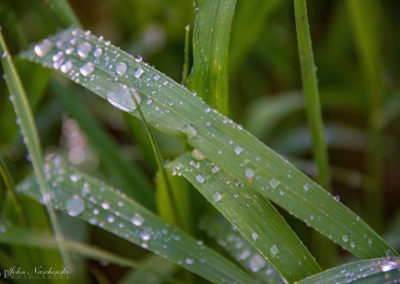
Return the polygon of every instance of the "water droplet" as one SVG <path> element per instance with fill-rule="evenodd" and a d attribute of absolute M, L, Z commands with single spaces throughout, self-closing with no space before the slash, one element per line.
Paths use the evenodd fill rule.
<path fill-rule="evenodd" d="M 115 217 L 112 215 L 111 215 L 107 217 L 107 221 L 110 223 L 113 223 L 115 221 Z"/>
<path fill-rule="evenodd" d="M 347 235 L 343 235 L 342 238 L 342 239 L 344 242 L 348 242 L 349 239 Z"/>
<path fill-rule="evenodd" d="M 275 189 L 276 188 L 279 186 L 280 182 L 281 181 L 276 180 L 278 179 L 272 178 L 269 183 L 270 186 Z"/>
<path fill-rule="evenodd" d="M 53 43 L 48 39 L 44 39 L 41 43 L 35 45 L 34 47 L 34 51 L 37 56 L 42 57 L 46 55 L 51 49 L 53 47 Z"/>
<path fill-rule="evenodd" d="M 238 257 L 238 260 L 243 260 L 247 259 L 250 255 L 250 252 L 247 250 L 243 250 Z"/>
<path fill-rule="evenodd" d="M 187 139 L 189 139 L 195 137 L 197 134 L 197 132 L 195 128 L 189 124 L 187 123 L 183 129 L 182 128 L 182 132 L 186 135 Z"/>
<path fill-rule="evenodd" d="M 70 60 L 66 61 L 66 62 L 62 64 L 60 68 L 61 72 L 66 73 L 70 71 L 72 69 L 73 65 L 71 61 Z"/>
<path fill-rule="evenodd" d="M 138 54 L 135 58 L 135 61 L 138 62 L 142 62 L 142 57 L 139 55 Z"/>
<path fill-rule="evenodd" d="M 85 205 L 84 206 L 84 201 L 78 196 L 74 195 L 74 196 L 66 201 L 66 209 L 68 213 L 68 215 L 73 216 L 77 216 L 81 213 L 83 212 Z"/>
<path fill-rule="evenodd" d="M 151 236 L 148 232 L 144 231 L 140 234 L 141 239 L 145 241 L 148 241 L 151 237 Z"/>
<path fill-rule="evenodd" d="M 127 86 L 123 84 L 119 84 L 116 88 L 107 92 L 107 97 L 106 97 L 109 103 L 123 111 L 128 112 L 133 112 L 137 107 L 135 101 L 136 100 L 140 105 L 141 99 L 141 98 L 137 92 L 137 91 L 133 89 L 129 89 Z M 131 97 L 134 96 L 135 100 Z"/>
<path fill-rule="evenodd" d="M 234 150 L 237 155 L 241 154 L 243 150 L 240 146 L 237 146 Z"/>
<path fill-rule="evenodd" d="M 352 248 L 355 248 L 356 246 L 355 242 L 351 242 L 350 245 Z"/>
<path fill-rule="evenodd" d="M 144 220 L 142 216 L 138 214 L 136 214 L 131 218 L 131 222 L 136 226 L 141 226 L 143 224 Z"/>
<path fill-rule="evenodd" d="M 368 239 L 368 244 L 370 245 L 374 244 L 373 243 L 372 239 Z"/>
<path fill-rule="evenodd" d="M 306 182 L 303 186 L 303 189 L 306 191 L 308 191 L 310 187 L 311 186 L 307 183 Z"/>
<path fill-rule="evenodd" d="M 117 74 L 121 75 L 121 76 L 125 74 L 127 70 L 127 66 L 126 63 L 122 62 L 119 62 L 116 66 L 116 70 Z"/>
<path fill-rule="evenodd" d="M 264 258 L 259 255 L 255 254 L 249 261 L 249 265 L 250 269 L 254 272 L 256 272 L 263 268 L 264 267 L 266 263 L 264 259 Z"/>
<path fill-rule="evenodd" d="M 73 175 L 69 175 L 71 176 L 69 177 L 72 182 L 78 182 L 81 178 L 82 177 L 78 174 L 71 174 Z"/>
<path fill-rule="evenodd" d="M 81 67 L 79 71 L 80 71 L 80 72 L 83 76 L 87 76 L 91 74 L 95 69 L 95 67 L 93 63 L 89 62 L 86 63 Z"/>
<path fill-rule="evenodd" d="M 198 175 L 195 177 L 198 182 L 200 183 L 204 183 L 205 180 L 203 176 L 202 175 Z"/>
<path fill-rule="evenodd" d="M 221 194 L 219 192 L 215 192 L 212 196 L 212 200 L 216 203 L 220 201 L 222 198 Z"/>
<path fill-rule="evenodd" d="M 258 233 L 254 232 L 253 232 L 251 236 L 252 236 L 253 240 L 258 240 L 259 238 L 259 237 Z"/>
<path fill-rule="evenodd" d="M 270 250 L 271 254 L 275 255 L 278 254 L 279 250 L 277 246 L 278 245 L 272 245 L 270 248 Z"/>
<path fill-rule="evenodd" d="M 77 47 L 77 54 L 81 57 L 79 58 L 85 59 L 89 56 L 88 55 L 92 48 L 92 45 L 90 43 L 86 42 L 82 43 Z"/>
<path fill-rule="evenodd" d="M 394 270 L 397 266 L 397 262 L 393 261 L 387 261 L 385 260 L 381 266 L 381 271 L 384 272 L 388 272 Z"/>
<path fill-rule="evenodd" d="M 214 173 L 216 173 L 220 170 L 219 167 L 215 166 L 210 170 Z"/>
<path fill-rule="evenodd" d="M 202 152 L 197 149 L 194 149 L 191 154 L 194 159 L 199 160 L 204 160 L 205 158 L 205 157 L 202 153 Z"/>
<path fill-rule="evenodd" d="M 185 263 L 189 265 L 193 264 L 194 263 L 194 259 L 189 257 L 185 259 Z"/>
<path fill-rule="evenodd" d="M 62 51 L 58 51 L 54 56 L 53 54 L 52 60 L 55 62 L 57 62 L 61 60 L 64 55 L 64 52 Z"/>
<path fill-rule="evenodd" d="M 250 181 L 254 178 L 255 172 L 252 168 L 247 168 L 245 171 L 245 175 Z"/>
<path fill-rule="evenodd" d="M 142 68 L 141 70 L 140 66 L 139 68 L 136 68 L 134 72 L 134 75 L 138 80 L 144 72 Z"/>
<path fill-rule="evenodd" d="M 104 201 L 103 203 L 102 201 L 101 207 L 106 210 L 108 210 L 110 208 L 110 204 L 108 202 Z"/>
<path fill-rule="evenodd" d="M 103 54 L 103 50 L 100 48 L 96 48 L 93 54 L 95 57 L 99 57 Z"/>

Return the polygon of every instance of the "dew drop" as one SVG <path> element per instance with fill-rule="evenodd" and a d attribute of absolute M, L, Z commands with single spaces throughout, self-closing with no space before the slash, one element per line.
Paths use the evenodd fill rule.
<path fill-rule="evenodd" d="M 342 239 L 344 242 L 348 242 L 349 239 L 347 235 L 343 235 L 342 238 Z"/>
<path fill-rule="evenodd" d="M 122 62 L 119 62 L 116 66 L 116 70 L 117 74 L 122 76 L 123 75 L 125 74 L 127 70 L 127 66 L 126 63 Z"/>
<path fill-rule="evenodd" d="M 237 155 L 241 154 L 243 150 L 240 146 L 237 146 L 234 150 Z"/>
<path fill-rule="evenodd" d="M 138 214 L 136 214 L 131 218 L 131 222 L 136 226 L 141 226 L 143 224 L 144 220 L 142 216 Z"/>
<path fill-rule="evenodd" d="M 308 191 L 310 187 L 311 186 L 307 183 L 306 182 L 303 186 L 303 189 L 306 191 Z"/>
<path fill-rule="evenodd" d="M 254 178 L 255 172 L 252 168 L 247 168 L 245 171 L 245 176 L 250 180 L 252 180 Z"/>
<path fill-rule="evenodd" d="M 203 176 L 202 175 L 198 175 L 195 177 L 198 182 L 200 183 L 204 183 L 205 180 Z"/>
<path fill-rule="evenodd" d="M 140 234 L 141 239 L 145 241 L 148 241 L 151 237 L 151 236 L 148 232 L 144 231 Z"/>
<path fill-rule="evenodd" d="M 85 59 L 89 56 L 88 55 L 92 48 L 92 45 L 90 43 L 86 42 L 82 43 L 77 47 L 77 52 L 80 57 L 80 58 Z"/>
<path fill-rule="evenodd" d="M 253 240 L 258 240 L 259 238 L 259 237 L 258 233 L 254 232 L 253 231 L 252 235 L 251 235 Z"/>
<path fill-rule="evenodd" d="M 254 257 L 253 255 L 249 261 L 249 265 L 250 269 L 254 272 L 256 272 L 263 268 L 264 267 L 266 263 L 264 259 L 264 258 L 259 255 L 255 254 Z"/>
<path fill-rule="evenodd" d="M 185 263 L 189 265 L 193 264 L 194 263 L 194 259 L 189 257 L 185 259 Z"/>
<path fill-rule="evenodd" d="M 103 50 L 100 48 L 96 48 L 93 54 L 94 56 L 98 58 L 99 57 L 103 54 Z"/>
<path fill-rule="evenodd" d="M 62 51 L 58 51 L 54 56 L 53 54 L 52 60 L 55 62 L 57 62 L 61 60 L 64 55 L 64 52 Z"/>
<path fill-rule="evenodd" d="M 279 250 L 277 246 L 278 245 L 272 245 L 270 248 L 270 250 L 271 254 L 275 255 L 278 254 Z"/>
<path fill-rule="evenodd" d="M 212 196 L 212 200 L 216 203 L 220 201 L 222 198 L 221 194 L 219 192 L 215 192 Z"/>
<path fill-rule="evenodd" d="M 104 201 L 103 203 L 102 201 L 101 207 L 106 210 L 108 210 L 110 208 L 110 204 L 106 201 Z"/>
<path fill-rule="evenodd" d="M 82 177 L 78 174 L 74 174 L 70 175 L 69 179 L 73 182 L 78 182 L 81 178 Z"/>
<path fill-rule="evenodd" d="M 215 166 L 210 170 L 214 173 L 216 173 L 220 170 L 219 167 Z"/>
<path fill-rule="evenodd" d="M 48 39 L 44 39 L 41 43 L 35 45 L 34 47 L 34 51 L 37 56 L 42 57 L 46 55 L 51 49 L 53 47 L 53 43 Z"/>
<path fill-rule="evenodd" d="M 385 260 L 381 266 L 381 271 L 384 272 L 388 272 L 394 270 L 397 266 L 397 262 L 393 261 L 387 261 Z"/>
<path fill-rule="evenodd" d="M 352 248 L 355 248 L 356 246 L 355 242 L 351 242 L 350 245 Z"/>
<path fill-rule="evenodd" d="M 83 76 L 87 76 L 91 74 L 92 74 L 95 69 L 95 67 L 93 63 L 89 62 L 86 63 L 81 67 L 79 71 L 80 71 L 80 72 Z"/>
<path fill-rule="evenodd" d="M 193 158 L 200 161 L 205 159 L 205 157 L 202 153 L 202 152 L 197 149 L 194 149 L 191 154 Z"/>
<path fill-rule="evenodd" d="M 274 178 L 272 178 L 269 183 L 270 186 L 275 189 L 276 188 L 279 186 L 280 182 L 281 181 L 279 181 Z"/>
<path fill-rule="evenodd" d="M 113 223 L 115 221 L 115 217 L 111 215 L 107 217 L 107 221 L 110 223 Z"/>
<path fill-rule="evenodd" d="M 61 72 L 66 73 L 70 71 L 73 67 L 73 65 L 71 61 L 70 60 L 66 61 L 66 62 L 62 64 L 60 68 Z"/>
<path fill-rule="evenodd" d="M 239 254 L 238 259 L 239 260 L 243 260 L 247 259 L 250 255 L 250 252 L 248 250 L 244 250 Z"/>
<path fill-rule="evenodd" d="M 83 212 L 85 205 L 84 206 L 84 201 L 78 196 L 74 195 L 74 196 L 66 201 L 66 208 L 68 215 L 73 216 L 77 216 L 81 213 Z"/>
<path fill-rule="evenodd" d="M 144 72 L 142 68 L 141 70 L 140 66 L 139 68 L 135 69 L 134 74 L 134 76 L 138 79 L 141 77 Z"/>
<path fill-rule="evenodd" d="M 140 62 L 142 62 L 142 56 L 138 55 L 135 57 L 135 61 L 139 63 Z"/>
<path fill-rule="evenodd" d="M 116 88 L 107 92 L 107 96 L 106 97 L 109 103 L 123 111 L 128 112 L 133 112 L 137 107 L 135 101 L 136 100 L 139 104 L 141 102 L 141 98 L 137 92 L 137 91 L 133 89 L 129 89 L 126 85 L 122 84 L 118 84 Z M 135 100 L 132 98 L 132 94 L 135 98 Z"/>

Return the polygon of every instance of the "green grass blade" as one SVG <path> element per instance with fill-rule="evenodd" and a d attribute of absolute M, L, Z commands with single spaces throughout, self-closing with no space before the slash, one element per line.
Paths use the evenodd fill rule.
<path fill-rule="evenodd" d="M 253 279 L 235 265 L 175 227 L 163 221 L 158 217 L 119 191 L 112 188 L 105 184 L 79 172 L 65 166 L 59 157 L 57 157 L 45 165 L 47 181 L 51 187 L 52 199 L 59 209 L 72 216 L 77 217 L 114 234 L 130 242 L 141 246 L 205 278 L 214 283 L 234 282 L 241 283 L 252 283 Z M 28 180 L 18 187 L 20 191 L 38 201 L 41 199 L 35 180 Z"/>
<path fill-rule="evenodd" d="M 231 73 L 236 73 L 245 61 L 247 55 L 251 49 L 265 27 L 265 23 L 268 18 L 279 6 L 284 1 L 278 0 L 247 0 L 245 1 L 239 1 L 237 7 L 235 16 L 233 21 L 231 50 L 230 61 L 230 68 Z"/>
<path fill-rule="evenodd" d="M 136 88 L 141 94 L 141 108 L 150 125 L 172 136 L 182 138 L 222 169 L 265 197 L 271 200 L 311 226 L 358 257 L 365 258 L 382 257 L 391 248 L 360 218 L 317 184 L 233 121 L 207 106 L 204 102 L 182 86 L 160 72 L 108 43 L 78 29 L 67 29 L 35 46 L 40 56 L 35 52 L 33 47 L 22 53 L 22 56 L 46 66 L 53 66 L 53 56 L 58 52 L 74 49 L 84 43 L 89 43 L 93 51 L 102 49 L 103 55 L 97 58 L 94 52 L 90 52 L 84 60 L 74 52 L 63 55 L 61 66 L 56 65 L 55 69 L 69 63 L 71 68 L 64 75 L 82 85 L 108 101 L 116 107 L 138 116 L 128 91 L 128 86 Z M 255 171 L 255 177 L 249 185 L 245 172 L 248 167 Z M 115 68 L 121 62 L 127 65 L 127 71 L 121 75 Z M 112 63 L 111 58 L 117 58 Z M 46 46 L 46 50 L 40 48 Z"/>
<path fill-rule="evenodd" d="M 190 25 L 187 25 L 185 28 L 185 38 L 184 57 L 184 63 L 182 73 L 182 84 L 185 85 L 186 85 L 188 78 L 189 74 L 190 58 Z"/>
<path fill-rule="evenodd" d="M 63 245 L 63 236 L 56 217 L 52 202 L 49 196 L 47 185 L 44 178 L 43 165 L 43 158 L 38 134 L 34 122 L 33 116 L 22 85 L 19 77 L 6 46 L 0 28 L 0 48 L 1 60 L 4 72 L 6 75 L 6 82 L 11 94 L 11 100 L 16 113 L 25 142 L 32 164 L 34 172 L 38 182 L 41 194 L 41 198 L 46 201 L 45 204 L 59 248 L 62 257 L 65 265 L 71 269 L 72 269 L 72 264 L 70 258 Z"/>
<path fill-rule="evenodd" d="M 269 262 L 265 260 L 265 257 L 261 254 L 233 227 L 229 224 L 225 218 L 218 214 L 207 216 L 201 220 L 200 226 L 204 230 L 206 230 L 208 236 L 213 238 L 239 263 L 261 283 L 269 283 L 273 284 L 280 283 L 284 283 L 281 276 Z"/>
<path fill-rule="evenodd" d="M 123 157 L 116 144 L 106 132 L 99 127 L 97 123 L 90 115 L 81 102 L 78 97 L 74 96 L 76 90 L 56 80 L 51 80 L 51 86 L 54 91 L 72 117 L 76 119 L 82 130 L 86 133 L 88 138 L 107 169 L 120 187 L 130 196 L 140 203 L 153 210 L 155 209 L 154 192 L 149 181 L 145 177 L 144 173 L 140 171 L 140 168 L 134 166 L 134 164 L 130 163 Z"/>
<path fill-rule="evenodd" d="M 217 109 L 226 116 L 229 111 L 228 78 L 228 63 L 229 43 L 232 19 L 234 14 L 236 0 L 204 0 L 200 2 L 198 14 L 196 18 L 193 34 L 193 66 L 189 78 L 189 88 L 195 91 L 211 106 Z"/>
<path fill-rule="evenodd" d="M 320 268 L 313 258 L 282 217 L 269 201 L 264 198 L 257 192 L 249 189 L 248 185 L 254 177 L 254 171 L 247 173 L 252 175 L 247 182 L 243 184 L 232 176 L 223 170 L 218 168 L 214 163 L 206 160 L 198 161 L 193 159 L 188 153 L 171 162 L 168 166 L 175 174 L 182 175 L 191 182 L 202 195 L 227 218 L 232 225 L 236 226 L 246 239 L 264 255 L 275 267 L 287 281 L 291 282 L 302 279 L 308 275 L 319 272 Z"/>
<path fill-rule="evenodd" d="M 70 6 L 68 2 L 68 0 L 46 0 L 49 5 L 54 11 L 56 14 L 61 20 L 65 26 L 66 27 L 70 26 L 71 25 L 80 26 L 80 23 L 74 12 Z"/>
<path fill-rule="evenodd" d="M 349 283 L 371 283 L 369 284 L 378 283 L 396 283 L 400 278 L 400 260 L 399 256 L 394 258 L 385 258 L 373 259 L 355 262 L 339 266 L 325 271 L 297 283 L 300 284 L 309 284 L 336 283 L 340 284 Z"/>
<path fill-rule="evenodd" d="M 306 108 L 307 116 L 312 138 L 313 146 L 313 154 L 318 166 L 318 181 L 320 185 L 326 189 L 330 189 L 330 178 L 329 161 L 324 132 L 322 116 L 320 102 L 318 84 L 316 73 L 316 67 L 314 61 L 310 32 L 307 14 L 306 0 L 295 0 L 294 5 L 299 55 L 303 84 L 303 88 L 306 100 Z"/>
<path fill-rule="evenodd" d="M 379 1 L 369 0 L 360 1 L 356 0 L 347 0 L 347 4 L 354 35 L 360 59 L 361 70 L 364 81 L 364 90 L 367 97 L 367 110 L 368 116 L 367 121 L 369 136 L 367 147 L 367 152 L 366 169 L 369 176 L 373 177 L 372 181 L 366 184 L 367 190 L 366 202 L 367 212 L 367 217 L 373 227 L 382 231 L 383 213 L 382 173 L 383 162 L 382 157 L 383 151 L 381 134 L 384 116 L 382 101 L 384 85 L 384 72 L 382 64 L 383 60 L 381 55 L 382 53 L 379 46 L 381 33 L 379 20 L 381 8 Z"/>

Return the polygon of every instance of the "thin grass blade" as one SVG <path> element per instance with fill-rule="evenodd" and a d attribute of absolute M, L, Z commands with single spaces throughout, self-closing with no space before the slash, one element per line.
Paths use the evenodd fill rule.
<path fill-rule="evenodd" d="M 205 278 L 214 283 L 234 282 L 241 283 L 252 283 L 253 279 L 238 267 L 175 227 L 163 221 L 158 217 L 122 193 L 101 182 L 65 166 L 60 158 L 56 157 L 46 165 L 46 179 L 50 186 L 53 201 L 57 208 L 72 216 L 77 217 L 114 234 L 130 242 L 141 246 Z M 19 186 L 19 190 L 37 201 L 41 200 L 35 179 L 29 179 Z"/>

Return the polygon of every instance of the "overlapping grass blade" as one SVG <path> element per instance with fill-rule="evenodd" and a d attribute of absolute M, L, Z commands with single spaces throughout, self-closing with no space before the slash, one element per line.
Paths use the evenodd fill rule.
<path fill-rule="evenodd" d="M 238 232 L 236 228 L 232 226 L 219 214 L 213 214 L 215 215 L 205 217 L 201 220 L 200 227 L 207 232 L 208 236 L 213 238 L 250 273 L 261 283 L 272 283 L 270 284 L 284 283 L 281 276 L 269 262 L 265 260 L 265 257 L 261 254 Z"/>
<path fill-rule="evenodd" d="M 140 169 L 127 161 L 122 155 L 116 144 L 98 125 L 86 110 L 79 99 L 74 97 L 75 90 L 65 84 L 61 84 L 58 80 L 52 80 L 51 83 L 52 88 L 72 117 L 76 119 L 82 129 L 86 134 L 90 142 L 93 146 L 109 172 L 115 178 L 117 185 L 121 187 L 127 194 L 150 209 L 155 210 L 154 192 L 144 174 Z"/>
<path fill-rule="evenodd" d="M 288 162 L 255 138 L 240 126 L 211 108 L 189 91 L 153 68 L 106 42 L 78 29 L 67 29 L 51 37 L 22 53 L 22 56 L 46 66 L 59 70 L 68 77 L 109 101 L 112 105 L 139 117 L 128 90 L 133 87 L 140 93 L 142 110 L 151 125 L 170 135 L 182 138 L 222 169 L 265 197 L 270 199 L 358 257 L 367 258 L 384 256 L 387 251 L 391 250 L 396 254 L 366 223 L 350 210 Z M 246 169 L 252 169 L 255 173 L 251 184 L 246 175 Z M 57 52 L 61 56 L 59 61 L 53 60 Z M 121 67 L 126 65 L 126 69 Z"/>
<path fill-rule="evenodd" d="M 71 269 L 73 268 L 68 254 L 65 250 L 63 243 L 63 236 L 58 223 L 51 200 L 49 198 L 47 186 L 45 182 L 43 168 L 43 157 L 38 134 L 34 122 L 33 116 L 21 82 L 10 55 L 8 51 L 0 28 L 0 48 L 1 60 L 6 78 L 6 82 L 11 95 L 10 96 L 23 137 L 25 143 L 28 150 L 29 157 L 32 163 L 33 169 L 39 185 L 41 197 L 44 201 L 59 248 L 62 257 L 65 265 Z"/>
<path fill-rule="evenodd" d="M 336 283 L 340 284 L 349 283 L 371 283 L 369 284 L 378 283 L 397 283 L 400 278 L 400 257 L 395 257 L 393 258 L 383 258 L 373 259 L 355 262 L 339 266 L 325 271 L 298 282 L 298 284 L 311 284 Z"/>
<path fill-rule="evenodd" d="M 170 260 L 191 271 L 200 275 L 214 283 L 234 282 L 241 283 L 252 283 L 253 279 L 238 267 L 175 227 L 166 223 L 149 211 L 119 191 L 114 189 L 103 183 L 65 166 L 60 158 L 56 157 L 45 165 L 46 173 L 46 179 L 50 186 L 52 199 L 57 208 L 72 216 L 77 217 L 112 233 L 130 242 L 138 245 Z M 38 201 L 42 200 L 35 179 L 29 179 L 18 187 L 20 191 Z"/>
<path fill-rule="evenodd" d="M 313 258 L 282 217 L 269 201 L 264 198 L 257 192 L 249 189 L 248 184 L 252 182 L 255 173 L 254 170 L 248 171 L 248 181 L 244 184 L 220 168 L 212 162 L 205 160 L 200 161 L 194 160 L 188 153 L 171 162 L 168 166 L 175 174 L 182 175 L 191 182 L 202 195 L 227 218 L 232 225 L 236 226 L 243 236 L 269 260 L 283 276 L 287 281 L 292 282 L 303 278 L 307 275 L 313 274 L 319 272 L 320 268 Z"/>
<path fill-rule="evenodd" d="M 229 112 L 228 79 L 228 64 L 229 44 L 231 25 L 236 3 L 236 0 L 201 0 L 199 10 L 196 19 L 193 34 L 193 66 L 189 78 L 189 88 L 196 91 L 209 105 L 217 109 L 226 116 Z"/>

